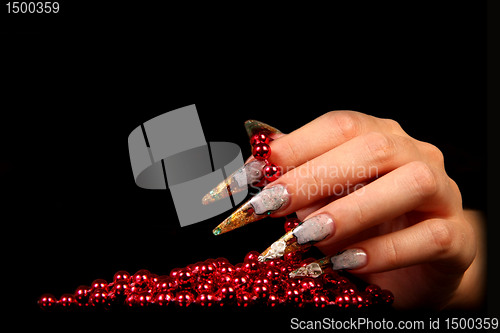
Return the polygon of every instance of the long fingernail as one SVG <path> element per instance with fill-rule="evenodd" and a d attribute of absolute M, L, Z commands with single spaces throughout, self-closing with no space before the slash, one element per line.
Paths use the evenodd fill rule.
<path fill-rule="evenodd" d="M 336 255 L 331 258 L 332 268 L 333 270 L 348 269 L 354 269 L 362 267 L 367 264 L 367 256 L 366 252 L 360 249 L 348 249 L 340 252 Z"/>
<path fill-rule="evenodd" d="M 248 185 L 257 184 L 264 187 L 267 183 L 264 178 L 263 169 L 266 165 L 265 161 L 255 160 L 248 159 L 246 164 L 237 170 L 214 188 L 202 198 L 202 204 L 206 205 L 240 192 L 246 189 Z M 250 139 L 255 134 L 262 132 L 267 133 L 272 140 L 274 135 L 283 133 L 281 131 L 265 123 L 255 120 L 247 120 L 244 124 L 247 133 Z"/>
<path fill-rule="evenodd" d="M 292 230 L 287 233 L 275 242 L 259 256 L 259 261 L 265 261 L 281 257 L 285 254 L 299 250 L 305 250 L 312 246 L 315 243 L 325 239 L 334 233 L 334 221 L 328 214 L 319 214 L 308 219 Z"/>
<path fill-rule="evenodd" d="M 262 180 L 263 176 L 263 169 L 266 165 L 266 161 L 257 160 L 253 160 L 244 165 L 228 177 L 203 197 L 202 202 L 204 206 L 221 199 L 240 192 L 246 189 L 248 185 L 256 184 Z"/>
<path fill-rule="evenodd" d="M 327 268 L 331 267 L 334 270 L 362 268 L 367 262 L 367 257 L 366 252 L 360 249 L 348 249 L 338 253 L 336 256 L 327 256 L 313 262 L 305 266 L 303 266 L 289 273 L 290 278 L 301 277 L 311 277 L 315 278 L 323 274 Z"/>
<path fill-rule="evenodd" d="M 282 132 L 276 128 L 262 122 L 255 120 L 247 120 L 244 124 L 246 130 L 248 135 L 250 138 L 255 134 L 259 133 L 260 132 L 266 132 L 270 134 L 282 134 Z"/>
<path fill-rule="evenodd" d="M 331 256 L 326 256 L 309 264 L 305 266 L 302 266 L 295 270 L 289 273 L 289 278 L 302 277 L 311 277 L 315 278 L 323 274 L 327 268 L 331 266 L 331 261 L 330 263 Z"/>
<path fill-rule="evenodd" d="M 290 200 L 290 196 L 286 189 L 286 187 L 282 185 L 277 185 L 263 190 L 241 206 L 232 214 L 216 227 L 213 231 L 214 235 L 218 235 L 235 229 L 264 218 L 273 213 L 287 206 Z"/>

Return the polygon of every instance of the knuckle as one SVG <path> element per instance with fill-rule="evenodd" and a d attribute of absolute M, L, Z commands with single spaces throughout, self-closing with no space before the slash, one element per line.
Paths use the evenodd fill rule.
<path fill-rule="evenodd" d="M 428 164 L 420 161 L 411 162 L 412 182 L 412 187 L 415 192 L 422 197 L 429 197 L 434 195 L 438 190 L 438 180 L 435 174 L 431 169 Z"/>
<path fill-rule="evenodd" d="M 425 143 L 425 151 L 432 161 L 436 162 L 439 166 L 444 166 L 444 156 L 441 150 L 437 147 L 436 146 L 429 143 Z"/>
<path fill-rule="evenodd" d="M 387 264 L 389 267 L 394 268 L 399 267 L 400 263 L 399 260 L 399 256 L 397 248 L 398 248 L 393 238 L 394 237 L 387 237 L 386 241 L 385 242 L 385 249 L 384 247 Z"/>
<path fill-rule="evenodd" d="M 365 135 L 364 139 L 371 158 L 373 160 L 376 162 L 383 163 L 393 158 L 395 151 L 395 144 L 393 139 L 388 135 L 384 133 L 378 132 L 370 132 Z"/>
<path fill-rule="evenodd" d="M 300 164 L 300 155 L 298 151 L 296 146 L 287 140 L 284 140 L 285 144 L 285 147 L 284 147 L 286 151 L 285 155 L 287 159 L 288 163 L 286 163 L 290 166 L 295 166 Z"/>
<path fill-rule="evenodd" d="M 338 130 L 343 138 L 347 141 L 358 135 L 360 126 L 359 120 L 354 111 L 331 111 L 325 115 L 330 123 L 331 127 Z"/>
<path fill-rule="evenodd" d="M 401 127 L 400 123 L 395 120 L 391 119 L 383 119 L 386 124 L 387 124 L 390 129 L 396 132 L 400 132 L 402 131 L 402 127 Z"/>
<path fill-rule="evenodd" d="M 443 220 L 435 220 L 428 224 L 428 227 L 431 234 L 433 245 L 436 250 L 438 255 L 446 257 L 454 256 L 456 247 L 454 247 L 455 231 L 453 224 L 449 221 Z"/>

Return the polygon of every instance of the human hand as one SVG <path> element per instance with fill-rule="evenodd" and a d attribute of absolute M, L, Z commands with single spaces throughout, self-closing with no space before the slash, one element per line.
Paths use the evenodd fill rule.
<path fill-rule="evenodd" d="M 267 200 L 274 198 L 283 203 L 265 212 L 273 217 L 284 216 L 295 212 L 303 223 L 291 232 L 286 244 L 295 243 L 295 247 L 308 246 L 313 242 L 324 254 L 332 256 L 333 269 L 345 269 L 367 281 L 391 290 L 395 296 L 395 306 L 401 308 L 427 307 L 440 308 L 466 302 L 477 302 L 472 291 L 470 296 L 465 296 L 463 285 L 480 276 L 476 271 L 466 275 L 476 257 L 477 229 L 463 211 L 459 187 L 445 172 L 443 154 L 434 145 L 411 138 L 397 122 L 351 111 L 333 111 L 318 118 L 287 135 L 278 135 L 271 144 L 272 154 L 269 160 L 283 169 L 284 173 L 280 178 L 267 186 Z M 260 193 L 249 201 L 255 206 L 265 198 Z M 234 221 L 235 212 L 227 221 Z"/>

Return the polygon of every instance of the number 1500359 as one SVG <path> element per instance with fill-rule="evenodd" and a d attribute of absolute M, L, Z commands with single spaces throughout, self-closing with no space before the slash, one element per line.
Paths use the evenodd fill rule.
<path fill-rule="evenodd" d="M 6 4 L 8 13 L 11 14 L 57 14 L 60 10 L 60 6 L 58 2 L 8 2 Z"/>

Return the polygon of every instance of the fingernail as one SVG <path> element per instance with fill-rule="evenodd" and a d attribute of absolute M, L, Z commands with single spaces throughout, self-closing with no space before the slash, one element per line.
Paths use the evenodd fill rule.
<path fill-rule="evenodd" d="M 367 264 L 367 257 L 366 252 L 360 249 L 348 249 L 340 252 L 336 255 L 331 258 L 332 268 L 333 270 L 348 269 L 354 269 L 362 267 Z"/>
<path fill-rule="evenodd" d="M 247 188 L 248 185 L 257 184 L 264 187 L 267 183 L 264 178 L 263 169 L 266 165 L 265 161 L 262 161 L 249 158 L 244 165 L 220 183 L 202 198 L 202 204 L 206 205 L 240 192 Z M 244 124 L 247 133 L 250 138 L 255 134 L 261 132 L 268 132 L 272 137 L 272 134 L 281 134 L 282 132 L 275 128 L 262 122 L 255 120 L 247 120 Z"/>
<path fill-rule="evenodd" d="M 308 219 L 292 230 L 287 233 L 275 242 L 259 256 L 259 261 L 265 261 L 281 257 L 285 254 L 299 250 L 305 250 L 312 246 L 315 243 L 325 239 L 334 234 L 334 221 L 328 214 L 319 214 Z"/>
<path fill-rule="evenodd" d="M 202 202 L 204 206 L 221 199 L 240 192 L 246 189 L 248 185 L 254 184 L 260 182 L 263 177 L 263 169 L 266 165 L 266 161 L 254 160 L 247 163 L 232 174 L 219 184 L 203 197 Z"/>
<path fill-rule="evenodd" d="M 311 277 L 315 278 L 323 274 L 330 265 L 333 270 L 350 269 L 362 268 L 367 262 L 367 253 L 360 249 L 348 249 L 338 253 L 336 256 L 327 256 L 313 262 L 305 266 L 303 266 L 289 273 L 290 278 L 301 277 Z"/>
<path fill-rule="evenodd" d="M 300 267 L 297 269 L 289 273 L 289 278 L 302 277 L 310 277 L 315 278 L 323 274 L 325 271 L 331 264 L 330 260 L 332 256 L 326 256 L 309 264 L 305 266 Z"/>
<path fill-rule="evenodd" d="M 286 189 L 286 187 L 282 185 L 277 185 L 263 190 L 241 206 L 232 214 L 216 227 L 213 231 L 214 235 L 218 235 L 235 229 L 264 218 L 273 213 L 287 206 L 290 200 L 290 196 Z"/>
<path fill-rule="evenodd" d="M 251 137 L 255 134 L 256 134 L 260 132 L 267 132 L 271 134 L 282 134 L 282 132 L 276 128 L 262 122 L 255 120 L 247 120 L 244 124 L 246 130 L 249 137 Z"/>

